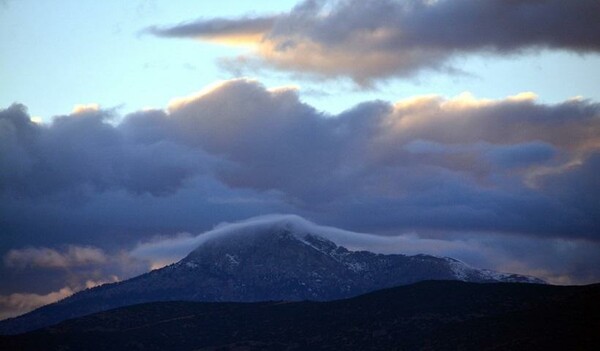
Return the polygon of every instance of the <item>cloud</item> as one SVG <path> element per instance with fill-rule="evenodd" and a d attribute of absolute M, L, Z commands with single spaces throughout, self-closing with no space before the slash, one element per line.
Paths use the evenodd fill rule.
<path fill-rule="evenodd" d="M 544 177 L 540 181 L 541 185 L 546 191 L 562 201 L 567 206 L 579 210 L 580 216 L 579 220 L 583 223 L 587 223 L 592 228 L 600 227 L 600 217 L 596 214 L 600 213 L 600 203 L 597 198 L 600 193 L 600 181 L 598 175 L 600 171 L 600 152 L 597 150 L 588 155 L 567 167 L 561 172 L 557 172 Z"/>
<path fill-rule="evenodd" d="M 46 294 L 28 293 L 14 293 L 6 295 L 0 295 L 0 320 L 21 315 L 48 304 L 56 302 L 70 296 L 78 291 L 91 288 L 108 283 L 111 283 L 119 281 L 118 277 L 112 276 L 105 280 L 87 280 L 84 285 L 73 288 L 68 286 L 62 288 L 56 291 L 53 291 Z"/>
<path fill-rule="evenodd" d="M 0 295 L 0 320 L 17 316 L 28 312 L 44 305 L 66 298 L 75 292 L 68 287 L 61 288 L 63 289 L 43 295 L 32 293 L 15 293 L 8 295 Z"/>
<path fill-rule="evenodd" d="M 265 32 L 272 28 L 275 21 L 275 17 L 258 17 L 254 18 L 246 17 L 237 19 L 220 18 L 183 23 L 171 28 L 150 27 L 146 31 L 152 34 L 163 37 L 184 37 L 197 38 L 207 40 L 211 40 L 232 45 L 242 45 L 248 43 L 253 43 L 260 41 Z"/>
<path fill-rule="evenodd" d="M 137 244 L 129 253 L 133 258 L 149 262 L 150 269 L 157 269 L 178 261 L 196 248 L 199 244 L 198 238 L 193 236 L 189 233 L 180 233 L 174 236 L 157 236 L 148 241 Z"/>
<path fill-rule="evenodd" d="M 192 175 L 202 173 L 204 164 L 210 162 L 209 158 L 199 150 L 192 152 L 181 145 L 164 140 L 158 140 L 152 143 L 140 142 L 130 142 L 122 132 L 109 123 L 110 112 L 86 107 L 71 115 L 56 117 L 50 125 L 41 125 L 32 123 L 23 105 L 14 105 L 0 112 L 0 135 L 3 140 L 0 146 L 3 152 L 0 158 L 0 192 L 6 192 L 33 197 L 45 195 L 50 192 L 69 190 L 81 192 L 115 189 L 126 189 L 130 192 L 160 194 L 168 193 L 181 186 L 184 181 Z"/>
<path fill-rule="evenodd" d="M 264 214 L 264 210 L 303 213 L 325 221 L 366 231 L 407 230 L 485 231 L 597 239 L 599 225 L 592 214 L 598 209 L 594 201 L 576 202 L 597 192 L 593 181 L 583 194 L 575 181 L 584 175 L 574 169 L 593 169 L 600 144 L 600 104 L 585 100 L 571 100 L 557 104 L 538 103 L 534 94 L 526 93 L 495 100 L 479 99 L 467 93 L 451 98 L 431 95 L 412 97 L 392 103 L 378 101 L 362 103 L 337 115 L 327 115 L 300 101 L 297 87 L 266 88 L 254 80 L 237 79 L 218 83 L 190 96 L 173 100 L 166 110 L 139 111 L 124 117 L 119 123 L 108 123 L 107 111 L 89 111 L 82 115 L 59 116 L 47 125 L 32 124 L 22 105 L 0 111 L 2 141 L 0 193 L 5 195 L 4 210 L 19 219 L 23 212 L 40 211 L 42 217 L 63 212 L 42 207 L 49 203 L 68 203 L 83 193 L 89 202 L 98 201 L 98 213 L 82 213 L 81 225 L 100 224 L 123 217 L 116 212 L 122 202 L 130 218 L 146 218 L 143 222 L 122 220 L 123 225 L 152 228 L 171 226 L 170 233 L 191 231 L 184 223 L 205 223 L 183 214 L 181 210 L 218 213 L 228 205 L 231 211 L 245 210 L 244 216 Z M 180 219 L 177 225 L 158 211 L 157 207 Z M 188 199 L 183 191 L 196 197 Z"/>
<path fill-rule="evenodd" d="M 263 233 L 279 229 L 289 229 L 296 233 L 314 233 L 329 239 L 351 250 L 367 250 L 378 253 L 393 253 L 416 254 L 427 252 L 438 255 L 453 249 L 457 250 L 460 245 L 448 241 L 432 239 L 422 239 L 412 233 L 393 236 L 381 236 L 350 231 L 316 224 L 296 215 L 279 215 L 271 214 L 247 219 L 231 223 L 221 223 L 211 230 L 194 236 L 188 233 L 167 237 L 157 237 L 150 241 L 138 244 L 129 254 L 133 257 L 158 263 L 170 264 L 178 261 L 203 244 L 212 240 L 246 240 L 257 233 Z"/>
<path fill-rule="evenodd" d="M 566 208 L 559 198 L 552 196 L 539 180 L 549 172 L 560 172 L 564 166 L 585 156 L 598 145 L 598 105 L 587 101 L 570 101 L 554 105 L 539 104 L 530 93 L 497 100 L 482 100 L 466 94 L 450 99 L 437 96 L 414 97 L 391 104 L 380 102 L 366 103 L 335 116 L 327 116 L 300 102 L 296 89 L 268 90 L 253 81 L 233 80 L 222 84 L 207 92 L 178 104 L 169 111 L 169 119 L 180 141 L 192 147 L 199 147 L 230 162 L 232 166 L 217 170 L 218 179 L 233 188 L 250 188 L 264 191 L 276 190 L 286 195 L 291 203 L 311 211 L 340 212 L 340 218 L 357 218 L 356 222 L 377 223 L 409 229 L 490 230 L 537 233 L 545 235 L 589 235 L 594 230 L 568 214 L 572 209 Z M 409 147 L 419 142 L 434 145 L 444 152 L 415 152 Z M 547 213 L 554 213 L 556 221 L 547 221 Z M 507 222 L 499 219 L 507 216 L 512 217 Z"/>
<path fill-rule="evenodd" d="M 568 241 L 561 239 L 544 239 L 502 236 L 479 233 L 427 238 L 411 232 L 388 236 L 375 235 L 350 231 L 316 224 L 296 215 L 265 215 L 231 223 L 221 223 L 213 229 L 198 235 L 184 234 L 168 237 L 158 237 L 151 241 L 138 244 L 135 248 L 130 251 L 131 256 L 152 262 L 151 268 L 159 268 L 178 261 L 203 244 L 212 240 L 231 240 L 242 241 L 247 240 L 257 233 L 263 233 L 282 228 L 289 229 L 296 233 L 311 233 L 320 235 L 353 251 L 366 250 L 377 253 L 414 255 L 423 253 L 445 257 L 457 258 L 477 267 L 537 276 L 555 284 L 579 284 L 596 282 L 600 277 L 600 271 L 593 268 L 600 263 L 600 258 L 597 254 L 600 244 L 587 241 Z M 556 261 L 557 255 L 562 260 Z"/>
<path fill-rule="evenodd" d="M 13 249 L 4 255 L 4 264 L 9 267 L 23 268 L 28 267 L 53 268 L 69 268 L 83 266 L 103 264 L 107 262 L 108 258 L 106 254 L 101 249 L 93 247 L 85 247 L 72 245 L 61 251 L 48 248 L 35 248 Z"/>
<path fill-rule="evenodd" d="M 115 275 L 111 275 L 105 279 L 97 280 L 89 279 L 85 281 L 85 285 L 84 285 L 86 289 L 90 289 L 99 286 L 106 284 L 118 282 L 120 281 L 119 277 Z"/>
<path fill-rule="evenodd" d="M 72 114 L 81 114 L 99 112 L 100 108 L 99 104 L 95 103 L 92 103 L 88 104 L 79 104 L 75 105 L 72 111 Z"/>
<path fill-rule="evenodd" d="M 566 1 L 558 0 L 535 0 L 511 1 L 499 0 L 481 1 L 475 0 L 441 1 L 419 0 L 408 1 L 378 0 L 336 0 L 322 1 L 306 0 L 287 13 L 274 16 L 232 19 L 202 19 L 169 27 L 152 27 L 148 31 L 160 37 L 189 37 L 227 44 L 238 42 L 235 38 L 245 38 L 244 43 L 254 43 L 254 50 L 233 60 L 233 65 L 256 64 L 282 70 L 306 73 L 323 77 L 349 77 L 359 84 L 368 85 L 374 80 L 392 77 L 407 77 L 425 69 L 451 70 L 452 59 L 467 54 L 491 53 L 497 55 L 514 55 L 530 50 L 544 48 L 582 53 L 598 53 L 600 49 L 600 4 L 594 0 Z"/>

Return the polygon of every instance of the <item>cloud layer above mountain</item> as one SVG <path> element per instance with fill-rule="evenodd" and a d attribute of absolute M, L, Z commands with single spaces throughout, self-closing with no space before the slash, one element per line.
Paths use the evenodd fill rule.
<path fill-rule="evenodd" d="M 572 100 L 553 105 L 537 103 L 534 94 L 526 93 L 499 100 L 482 100 L 466 94 L 450 99 L 434 96 L 420 96 L 399 101 L 393 104 L 377 101 L 360 104 L 336 116 L 324 114 L 301 102 L 295 89 L 289 88 L 268 89 L 255 81 L 240 79 L 224 82 L 193 96 L 174 100 L 166 110 L 141 111 L 125 116 L 119 123 L 111 122 L 108 111 L 95 110 L 58 117 L 49 126 L 32 123 L 23 106 L 15 105 L 0 112 L 2 151 L 0 162 L 3 206 L 14 209 L 17 205 L 38 204 L 51 197 L 70 196 L 75 202 L 108 194 L 135 198 L 169 199 L 188 188 L 203 189 L 214 199 L 224 195 L 230 202 L 263 204 L 271 202 L 313 213 L 323 213 L 332 221 L 370 229 L 412 229 L 502 232 L 599 240 L 598 204 L 595 200 L 600 185 L 596 177 L 600 164 L 600 105 L 586 100 Z"/>
<path fill-rule="evenodd" d="M 539 49 L 565 50 L 580 53 L 598 53 L 600 49 L 600 2 L 593 0 L 566 1 L 556 0 L 519 0 L 515 1 L 495 0 L 484 1 L 472 0 L 415 0 L 405 1 L 383 0 L 306 0 L 287 13 L 262 17 L 222 18 L 202 19 L 169 27 L 151 27 L 146 31 L 161 37 L 191 38 L 231 45 L 244 45 L 252 47 L 250 53 L 225 60 L 224 65 L 238 68 L 242 66 L 264 66 L 280 70 L 304 73 L 321 77 L 349 77 L 359 84 L 368 86 L 375 80 L 393 77 L 407 77 L 423 70 L 453 71 L 452 60 L 467 54 L 513 55 Z"/>

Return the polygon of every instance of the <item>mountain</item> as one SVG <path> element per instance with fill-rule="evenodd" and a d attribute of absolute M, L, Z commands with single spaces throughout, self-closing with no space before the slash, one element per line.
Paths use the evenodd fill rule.
<path fill-rule="evenodd" d="M 452 258 L 423 255 L 409 256 L 398 254 L 380 254 L 364 251 L 350 251 L 328 239 L 328 231 L 295 217 L 285 217 L 278 220 L 263 222 L 257 225 L 239 226 L 232 230 L 216 235 L 208 235 L 200 245 L 186 257 L 179 262 L 125 281 L 106 285 L 83 291 L 56 303 L 45 306 L 22 316 L 0 322 L 0 334 L 11 334 L 24 332 L 51 325 L 67 319 L 122 306 L 155 301 L 235 301 L 239 302 L 268 301 L 332 300 L 354 296 L 379 289 L 408 284 L 425 280 L 459 280 L 471 282 L 519 282 L 544 283 L 539 279 L 513 274 L 504 274 L 486 270 L 478 270 Z"/>
<path fill-rule="evenodd" d="M 451 281 L 429 281 L 383 290 L 349 299 L 324 302 L 199 303 L 195 302 L 159 302 L 130 306 L 63 322 L 55 326 L 16 336 L 0 336 L 0 349 L 7 350 L 232 350 L 596 350 L 600 342 L 600 284 L 570 287 L 532 284 L 480 284 Z"/>

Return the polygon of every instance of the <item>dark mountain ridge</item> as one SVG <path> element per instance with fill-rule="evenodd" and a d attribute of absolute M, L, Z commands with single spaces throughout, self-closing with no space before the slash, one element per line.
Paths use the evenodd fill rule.
<path fill-rule="evenodd" d="M 331 241 L 316 227 L 296 218 L 286 218 L 253 226 L 241 226 L 235 230 L 208 238 L 181 261 L 125 281 L 106 285 L 83 291 L 56 303 L 45 306 L 22 316 L 0 322 L 0 334 L 15 334 L 54 324 L 64 320 L 127 305 L 158 301 L 235 301 L 240 302 L 269 301 L 332 300 L 350 297 L 385 288 L 409 284 L 425 280 L 459 280 L 473 282 L 518 282 L 543 283 L 540 279 L 514 274 L 506 274 L 476 269 L 452 258 L 423 255 L 409 256 L 398 254 L 377 254 L 366 251 L 351 251 Z"/>
<path fill-rule="evenodd" d="M 600 284 L 569 287 L 533 284 L 505 283 L 482 284 L 453 281 L 428 281 L 378 291 L 350 299 L 322 302 L 199 303 L 195 302 L 158 302 L 124 307 L 63 322 L 55 326 L 20 335 L 0 337 L 0 349 L 9 350 L 287 350 L 571 350 L 597 350 L 600 340 Z"/>

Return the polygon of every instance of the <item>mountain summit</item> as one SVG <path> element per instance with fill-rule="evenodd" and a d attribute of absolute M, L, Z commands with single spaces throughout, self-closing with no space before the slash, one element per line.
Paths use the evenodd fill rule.
<path fill-rule="evenodd" d="M 469 282 L 512 282 L 545 283 L 539 279 L 526 276 L 476 269 L 452 258 L 425 255 L 379 254 L 367 251 L 352 251 L 335 243 L 332 238 L 341 238 L 347 233 L 337 229 L 320 227 L 295 216 L 266 218 L 249 224 L 237 224 L 224 229 L 217 229 L 199 237 L 199 246 L 179 262 L 125 281 L 105 285 L 77 293 L 61 301 L 41 308 L 19 317 L 0 322 L 0 333 L 6 334 L 19 333 L 54 324 L 63 320 L 117 307 L 146 302 L 182 300 L 193 301 L 237 301 L 241 302 L 260 301 L 334 300 L 394 286 L 405 285 L 425 280 L 459 280 Z"/>

